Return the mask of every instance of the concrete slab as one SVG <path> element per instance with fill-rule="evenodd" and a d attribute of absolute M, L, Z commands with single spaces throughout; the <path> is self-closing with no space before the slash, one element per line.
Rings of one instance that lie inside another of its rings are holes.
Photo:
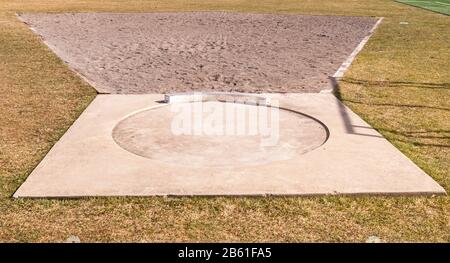
<path fill-rule="evenodd" d="M 287 133 L 280 132 L 280 142 L 294 143 L 292 149 L 285 145 L 267 152 L 254 152 L 249 161 L 234 159 L 238 165 L 229 162 L 207 165 L 199 165 L 185 161 L 211 155 L 218 161 L 221 154 L 226 158 L 241 155 L 248 145 L 249 152 L 256 148 L 254 144 L 239 146 L 247 140 L 243 137 L 227 148 L 223 141 L 215 141 L 217 153 L 212 146 L 204 153 L 195 147 L 184 153 L 170 147 L 157 148 L 164 143 L 156 137 L 169 139 L 169 145 L 173 145 L 175 138 L 168 135 L 167 131 L 158 135 L 155 131 L 165 129 L 163 119 L 166 115 L 170 123 L 170 113 L 164 114 L 164 95 L 149 94 L 145 95 L 99 95 L 48 154 L 16 192 L 13 197 L 59 197 L 114 196 L 193 195 L 310 195 L 335 194 L 446 194 L 445 190 L 394 147 L 376 131 L 330 94 L 265 94 L 273 101 L 278 100 L 281 107 L 291 111 L 293 115 L 282 113 L 287 122 L 280 121 L 280 131 L 289 126 L 289 122 L 298 122 L 299 130 L 291 130 Z M 282 158 L 266 158 L 273 155 L 280 156 L 289 149 L 292 153 Z M 296 133 L 307 134 L 313 130 L 314 135 L 307 140 Z M 311 143 L 310 151 L 302 151 L 304 141 Z M 133 147 L 144 153 L 133 153 Z M 129 144 L 137 135 L 142 137 Z M 127 149 L 121 144 L 130 145 L 131 149 Z M 207 159 L 196 164 L 208 163 Z M 172 156 L 166 160 L 160 156 Z M 187 137 L 182 140 L 188 141 L 193 138 Z M 152 119 L 159 120 L 152 125 Z M 163 155 L 161 148 L 169 155 Z M 129 123 L 121 127 L 124 121 Z M 155 130 L 144 130 L 149 127 Z M 163 110 L 158 112 L 151 109 Z"/>

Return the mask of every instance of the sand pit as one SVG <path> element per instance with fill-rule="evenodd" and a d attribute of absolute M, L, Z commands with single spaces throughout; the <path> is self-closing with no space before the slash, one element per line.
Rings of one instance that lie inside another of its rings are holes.
<path fill-rule="evenodd" d="M 108 13 L 58 14 L 23 14 L 19 17 L 31 26 L 62 59 L 83 76 L 101 93 L 122 93 L 129 94 L 152 93 L 165 93 L 189 91 L 283 92 L 317 92 L 328 87 L 328 79 L 372 28 L 378 19 L 367 17 L 340 17 L 205 12 L 189 13 L 115 14 Z"/>

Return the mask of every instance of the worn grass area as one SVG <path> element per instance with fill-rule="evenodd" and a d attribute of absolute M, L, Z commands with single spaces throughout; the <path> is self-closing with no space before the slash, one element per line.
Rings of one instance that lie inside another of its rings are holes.
<path fill-rule="evenodd" d="M 75 200 L 12 200 L 10 196 L 95 95 L 94 90 L 81 81 L 24 26 L 15 19 L 14 12 L 49 12 L 106 11 L 123 12 L 213 10 L 266 12 L 285 12 L 309 14 L 384 16 L 386 19 L 347 73 L 338 93 L 344 102 L 376 128 L 423 169 L 448 190 L 450 189 L 450 59 L 450 17 L 388 1 L 355 0 L 327 1 L 269 0 L 128 1 L 36 0 L 0 0 L 0 241 L 63 241 L 70 235 L 78 235 L 82 241 L 350 241 L 363 242 L 371 235 L 377 235 L 385 241 L 450 241 L 450 197 L 357 197 L 275 198 L 98 198 Z"/>

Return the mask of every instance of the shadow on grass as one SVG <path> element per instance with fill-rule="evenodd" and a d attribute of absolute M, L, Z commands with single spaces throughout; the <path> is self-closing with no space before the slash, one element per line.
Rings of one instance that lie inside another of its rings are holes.
<path fill-rule="evenodd" d="M 350 103 L 361 104 L 366 104 L 372 106 L 376 106 L 395 107 L 416 108 L 425 108 L 429 109 L 446 111 L 450 111 L 450 108 L 440 107 L 431 106 L 425 105 L 418 105 L 404 104 L 384 103 L 368 103 L 360 101 L 345 99 L 346 100 L 342 100 Z"/>
<path fill-rule="evenodd" d="M 450 89 L 450 83 L 427 83 L 417 82 L 395 81 L 372 81 L 350 78 L 346 78 L 339 80 L 341 82 L 361 85 L 366 87 L 370 86 L 371 87 L 411 87 L 417 88 L 436 89 Z"/>
<path fill-rule="evenodd" d="M 433 89 L 450 89 L 450 83 L 420 83 L 416 82 L 394 81 L 372 81 L 364 80 L 349 78 L 343 78 L 338 81 L 342 83 L 347 83 L 361 85 L 365 87 L 411 87 Z M 406 104 L 382 103 L 367 103 L 359 101 L 353 100 L 345 99 L 346 102 L 358 104 L 366 104 L 372 106 L 402 107 L 413 108 L 424 108 L 437 110 L 450 111 L 450 108 L 442 107 L 438 107 L 426 105 Z M 339 84 L 337 80 L 331 77 L 331 82 L 336 95 L 341 101 L 345 101 L 341 96 L 339 88 Z"/>
<path fill-rule="evenodd" d="M 448 144 L 439 144 L 427 143 L 417 142 L 409 140 L 404 140 L 396 138 L 390 139 L 393 141 L 401 142 L 410 144 L 414 146 L 423 147 L 433 147 L 446 148 L 450 148 L 450 145 Z"/>
<path fill-rule="evenodd" d="M 450 135 L 446 134 L 450 134 L 450 130 L 444 130 L 436 131 L 431 130 L 427 131 L 408 131 L 402 132 L 390 129 L 380 129 L 380 130 L 398 135 L 406 137 L 416 138 L 435 139 L 450 139 Z M 443 135 L 427 135 L 431 133 L 439 133 Z"/>
<path fill-rule="evenodd" d="M 333 88 L 334 95 L 342 102 L 348 102 L 358 104 L 366 104 L 370 106 L 385 106 L 394 107 L 417 108 L 423 108 L 437 110 L 450 111 L 450 108 L 430 106 L 426 105 L 399 104 L 385 103 L 368 103 L 353 100 L 343 99 L 340 88 L 339 82 L 343 82 L 357 84 L 365 86 L 375 86 L 386 85 L 386 83 L 390 83 L 390 87 L 413 86 L 431 88 L 449 88 L 450 84 L 446 83 L 441 84 L 425 83 L 397 82 L 386 82 L 383 81 L 377 82 L 349 79 L 342 79 L 338 81 L 335 77 L 330 77 L 330 81 Z M 414 141 L 413 139 L 450 139 L 450 130 L 434 129 L 422 131 L 403 131 L 381 128 L 377 128 L 375 129 L 381 133 L 391 133 L 405 138 L 407 139 L 394 138 L 390 138 L 390 140 L 407 143 L 416 146 L 437 147 L 450 148 L 450 144 L 446 144 L 426 143 Z M 347 133 L 351 134 L 367 136 L 378 136 L 356 132 L 354 128 L 365 128 L 370 129 L 372 128 L 357 125 L 353 125 L 347 111 L 346 107 L 339 103 L 339 110 L 341 114 Z M 378 85 L 374 83 L 379 83 Z"/>

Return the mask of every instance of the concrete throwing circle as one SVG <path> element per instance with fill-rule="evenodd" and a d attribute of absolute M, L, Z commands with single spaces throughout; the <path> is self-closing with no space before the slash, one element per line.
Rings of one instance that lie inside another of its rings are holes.
<path fill-rule="evenodd" d="M 147 158 L 177 165 L 196 167 L 234 167 L 259 165 L 275 161 L 287 160 L 315 149 L 323 144 L 328 139 L 328 133 L 326 127 L 318 121 L 305 115 L 285 109 L 232 102 L 206 101 L 208 102 L 199 102 L 177 103 L 143 110 L 130 115 L 119 122 L 113 130 L 113 138 L 120 147 L 134 154 Z"/>

